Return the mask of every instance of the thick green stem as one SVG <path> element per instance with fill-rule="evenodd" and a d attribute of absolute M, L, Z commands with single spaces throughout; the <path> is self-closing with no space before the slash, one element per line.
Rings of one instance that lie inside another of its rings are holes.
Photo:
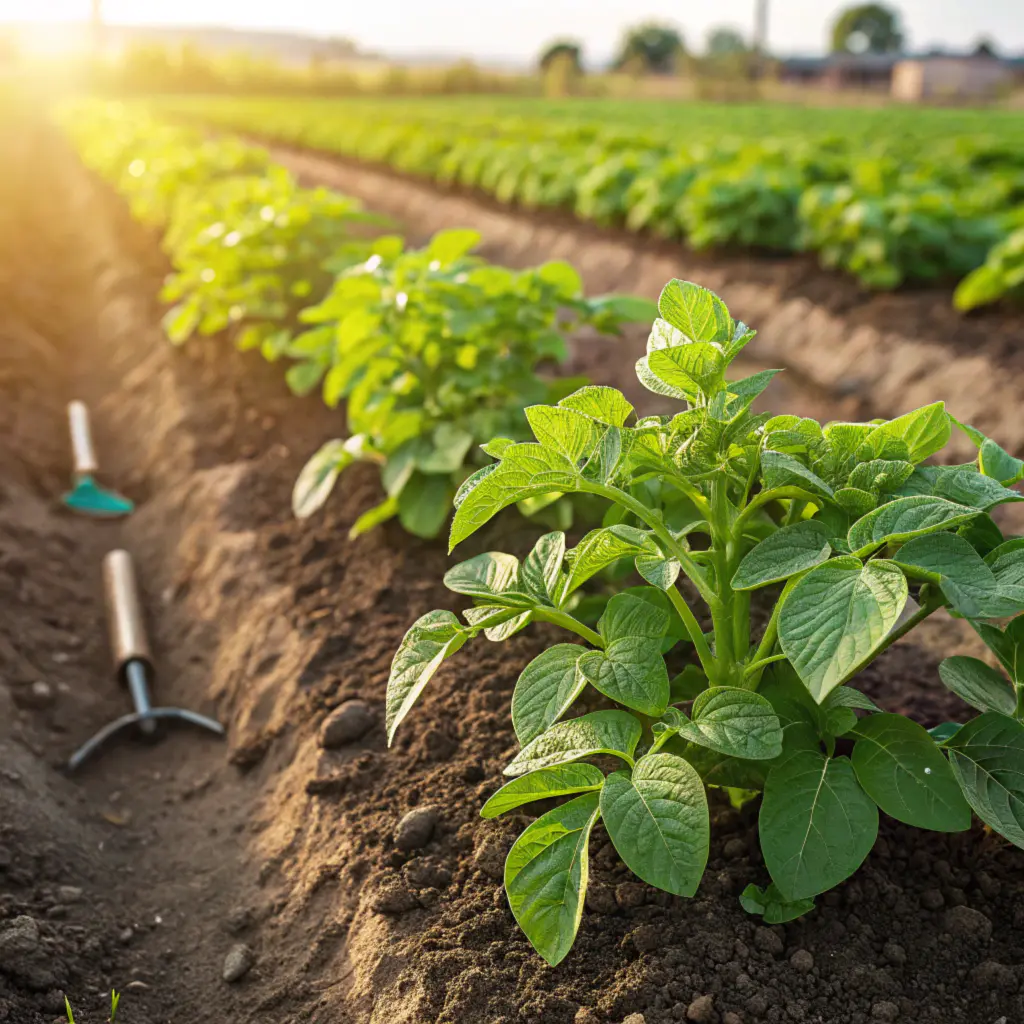
<path fill-rule="evenodd" d="M 623 506 L 650 527 L 670 555 L 680 562 L 682 570 L 695 586 L 703 599 L 710 606 L 715 599 L 714 593 L 708 584 L 704 574 L 685 548 L 676 539 L 661 520 L 655 515 L 641 502 L 628 493 L 617 488 L 590 482 L 586 482 L 581 486 L 581 490 L 604 497 Z"/>
<path fill-rule="evenodd" d="M 535 618 L 552 623 L 575 633 L 599 649 L 604 649 L 606 643 L 600 635 L 567 613 L 555 609 L 545 608 L 539 608 L 535 610 Z"/>
<path fill-rule="evenodd" d="M 714 680 L 718 674 L 718 666 L 696 618 L 676 586 L 672 586 L 667 594 L 682 622 L 696 650 L 702 666 L 709 679 Z"/>

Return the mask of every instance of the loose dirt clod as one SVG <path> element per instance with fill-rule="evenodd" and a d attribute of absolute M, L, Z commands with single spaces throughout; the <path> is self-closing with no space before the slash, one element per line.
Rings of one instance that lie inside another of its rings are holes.
<path fill-rule="evenodd" d="M 691 1001 L 686 1012 L 686 1019 L 697 1024 L 710 1024 L 717 1016 L 714 1009 L 714 995 L 706 994 L 698 997 Z"/>
<path fill-rule="evenodd" d="M 991 939 L 993 927 L 991 921 L 982 913 L 972 908 L 965 906 L 957 906 L 947 911 L 945 917 L 945 925 L 948 932 L 957 938 L 977 944 L 987 943 Z"/>

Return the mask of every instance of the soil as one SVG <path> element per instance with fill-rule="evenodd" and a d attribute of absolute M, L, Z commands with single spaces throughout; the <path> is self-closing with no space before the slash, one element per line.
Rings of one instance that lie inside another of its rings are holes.
<path fill-rule="evenodd" d="M 534 955 L 508 913 L 499 882 L 504 852 L 527 818 L 483 823 L 476 811 L 515 748 L 507 706 L 518 671 L 554 636 L 539 629 L 498 646 L 481 641 L 440 674 L 390 752 L 379 723 L 391 654 L 414 617 L 453 602 L 440 582 L 447 560 L 441 545 L 417 542 L 390 525 L 350 543 L 347 528 L 378 493 L 373 472 L 352 472 L 322 515 L 299 525 L 288 512 L 291 483 L 308 453 L 343 427 L 337 413 L 287 393 L 279 371 L 215 338 L 173 350 L 161 336 L 156 291 L 165 266 L 155 239 L 131 223 L 123 204 L 85 174 L 61 140 L 34 122 L 6 127 L 0 210 L 0 1022 L 46 1024 L 61 1017 L 65 992 L 86 1024 L 103 1019 L 110 986 L 126 991 L 118 1020 L 131 1024 L 630 1024 L 680 1021 L 852 1024 L 891 1020 L 993 1024 L 1024 1019 L 1024 854 L 979 828 L 953 836 L 916 832 L 887 820 L 866 867 L 797 923 L 766 929 L 742 912 L 736 896 L 748 881 L 767 881 L 753 832 L 756 807 L 716 806 L 710 866 L 697 898 L 681 901 L 631 879 L 599 827 L 592 843 L 591 883 L 578 944 L 563 965 L 552 970 Z M 217 715 L 229 729 L 227 742 L 179 728 L 151 747 L 128 740 L 111 746 L 70 778 L 59 767 L 78 744 L 127 707 L 110 667 L 99 582 L 100 558 L 117 545 L 135 557 L 155 655 L 157 701 Z M 962 713 L 936 680 L 938 658 L 974 647 L 957 623 L 944 619 L 894 646 L 864 677 L 863 686 L 881 704 L 930 724 Z M 104 480 L 138 502 L 136 514 L 118 524 L 70 517 L 57 501 L 69 479 L 63 405 L 78 396 L 92 408 Z M 378 725 L 338 750 L 321 750 L 317 735 L 328 712 L 355 697 L 367 703 Z M 601 349 L 581 338 L 573 364 L 612 384 L 627 379 L 637 351 L 632 339 Z M 412 808 L 434 808 L 436 823 L 423 848 L 399 850 L 395 828 Z M 515 549 L 530 539 L 520 520 L 507 519 L 499 542 Z M 792 386 L 791 401 L 810 412 L 834 397 Z M 873 409 L 864 394 L 852 392 L 843 408 Z M 225 958 L 240 978 L 224 981 Z"/>

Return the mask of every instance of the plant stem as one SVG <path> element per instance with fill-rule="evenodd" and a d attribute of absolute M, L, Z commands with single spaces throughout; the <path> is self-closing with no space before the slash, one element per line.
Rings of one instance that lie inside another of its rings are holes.
<path fill-rule="evenodd" d="M 666 592 L 668 596 L 684 625 L 696 650 L 702 666 L 710 680 L 717 675 L 717 663 L 709 647 L 697 620 L 677 587 L 673 586 Z"/>
<path fill-rule="evenodd" d="M 1015 717 L 1020 721 L 1024 721 L 1024 683 L 1016 683 L 1015 686 L 1017 702 L 1015 713 Z"/>
<path fill-rule="evenodd" d="M 742 536 L 742 531 L 754 512 L 766 504 L 782 499 L 790 499 L 806 501 L 814 504 L 819 508 L 823 503 L 823 499 L 795 486 L 784 486 L 759 492 L 740 513 L 733 528 L 737 536 Z"/>
<path fill-rule="evenodd" d="M 683 571 L 694 584 L 701 596 L 709 606 L 716 600 L 714 593 L 708 584 L 705 575 L 691 557 L 688 551 L 678 542 L 659 517 L 655 516 L 644 504 L 626 492 L 617 488 L 590 482 L 584 482 L 579 490 L 598 495 L 623 506 L 650 527 L 672 557 L 679 561 Z"/>
<path fill-rule="evenodd" d="M 744 678 L 756 672 L 760 672 L 765 667 L 770 664 L 787 659 L 785 654 L 779 653 L 753 662 L 747 666 L 744 672 Z"/>
<path fill-rule="evenodd" d="M 567 613 L 556 609 L 546 608 L 536 608 L 535 617 L 562 627 L 575 633 L 599 649 L 605 649 L 605 642 L 600 635 Z"/>

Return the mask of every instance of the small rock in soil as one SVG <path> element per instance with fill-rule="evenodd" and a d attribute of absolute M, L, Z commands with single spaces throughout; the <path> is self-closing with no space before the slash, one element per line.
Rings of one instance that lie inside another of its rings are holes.
<path fill-rule="evenodd" d="M 630 937 L 636 949 L 641 952 L 651 952 L 659 948 L 664 940 L 663 930 L 653 925 L 642 925 L 633 932 Z"/>
<path fill-rule="evenodd" d="M 405 876 L 409 883 L 416 888 L 445 889 L 450 885 L 452 877 L 450 870 L 426 858 L 415 858 L 405 866 Z"/>
<path fill-rule="evenodd" d="M 808 950 L 800 949 L 793 953 L 790 959 L 790 963 L 793 968 L 802 973 L 809 973 L 814 968 L 814 959 L 812 954 Z"/>
<path fill-rule="evenodd" d="M 731 1011 L 727 1011 L 722 1018 L 722 1024 L 743 1024 L 742 1018 L 737 1014 Z"/>
<path fill-rule="evenodd" d="M 956 937 L 977 943 L 986 943 L 991 939 L 993 925 L 990 920 L 982 913 L 966 906 L 958 906 L 947 911 L 945 917 L 946 930 Z"/>
<path fill-rule="evenodd" d="M 945 898 L 940 890 L 933 888 L 923 892 L 921 896 L 921 903 L 924 908 L 931 911 L 935 911 L 941 909 L 945 904 Z"/>
<path fill-rule="evenodd" d="M 225 958 L 222 975 L 224 981 L 228 983 L 237 982 L 247 974 L 255 963 L 255 957 L 251 949 L 247 945 L 239 943 L 231 948 Z"/>
<path fill-rule="evenodd" d="M 331 712 L 322 724 L 319 736 L 320 746 L 326 749 L 335 749 L 359 740 L 372 728 L 376 721 L 376 715 L 372 708 L 362 700 L 354 699 L 343 703 Z"/>
<path fill-rule="evenodd" d="M 491 834 L 485 834 L 480 840 L 474 852 L 473 859 L 474 867 L 489 877 L 497 880 L 502 878 L 504 873 L 504 864 L 508 850 L 507 844 L 498 836 Z"/>
<path fill-rule="evenodd" d="M 714 1020 L 715 1014 L 713 1003 L 714 999 L 712 995 L 708 994 L 697 997 L 688 1006 L 686 1013 L 686 1019 L 701 1024 L 709 1024 Z"/>
<path fill-rule="evenodd" d="M 743 839 L 737 838 L 732 838 L 727 841 L 724 847 L 723 852 L 727 859 L 738 859 L 744 856 L 747 851 L 747 844 Z"/>
<path fill-rule="evenodd" d="M 890 1001 L 878 1001 L 872 1005 L 871 1014 L 873 1020 L 885 1022 L 894 1022 L 898 1020 L 899 1016 L 899 1007 L 894 1003 Z"/>
<path fill-rule="evenodd" d="M 907 956 L 903 947 L 897 943 L 889 942 L 883 948 L 883 955 L 888 962 L 894 965 L 900 965 L 906 962 Z"/>
<path fill-rule="evenodd" d="M 590 1007 L 579 1007 L 574 1018 L 574 1024 L 599 1024 L 599 1018 Z"/>
<path fill-rule="evenodd" d="M 53 703 L 54 697 L 54 691 L 50 684 L 42 680 L 38 680 L 32 683 L 26 696 L 25 702 L 31 707 L 39 709 L 43 709 L 48 707 Z"/>
<path fill-rule="evenodd" d="M 644 1015 L 640 1013 L 634 1013 L 625 1018 L 622 1022 L 622 1024 L 646 1024 Z"/>
<path fill-rule="evenodd" d="M 427 806 L 416 808 L 405 815 L 398 824 L 395 834 L 395 843 L 398 848 L 407 852 L 419 849 L 427 845 L 433 834 L 439 819 L 439 811 L 435 806 Z"/>
<path fill-rule="evenodd" d="M 598 883 L 590 883 L 587 889 L 585 900 L 586 909 L 593 912 L 603 914 L 614 914 L 618 908 L 614 890 L 609 886 Z"/>
<path fill-rule="evenodd" d="M 778 956 L 782 954 L 784 947 L 783 939 L 776 930 L 764 926 L 760 926 L 755 929 L 754 936 L 754 944 L 756 948 L 773 956 Z"/>

